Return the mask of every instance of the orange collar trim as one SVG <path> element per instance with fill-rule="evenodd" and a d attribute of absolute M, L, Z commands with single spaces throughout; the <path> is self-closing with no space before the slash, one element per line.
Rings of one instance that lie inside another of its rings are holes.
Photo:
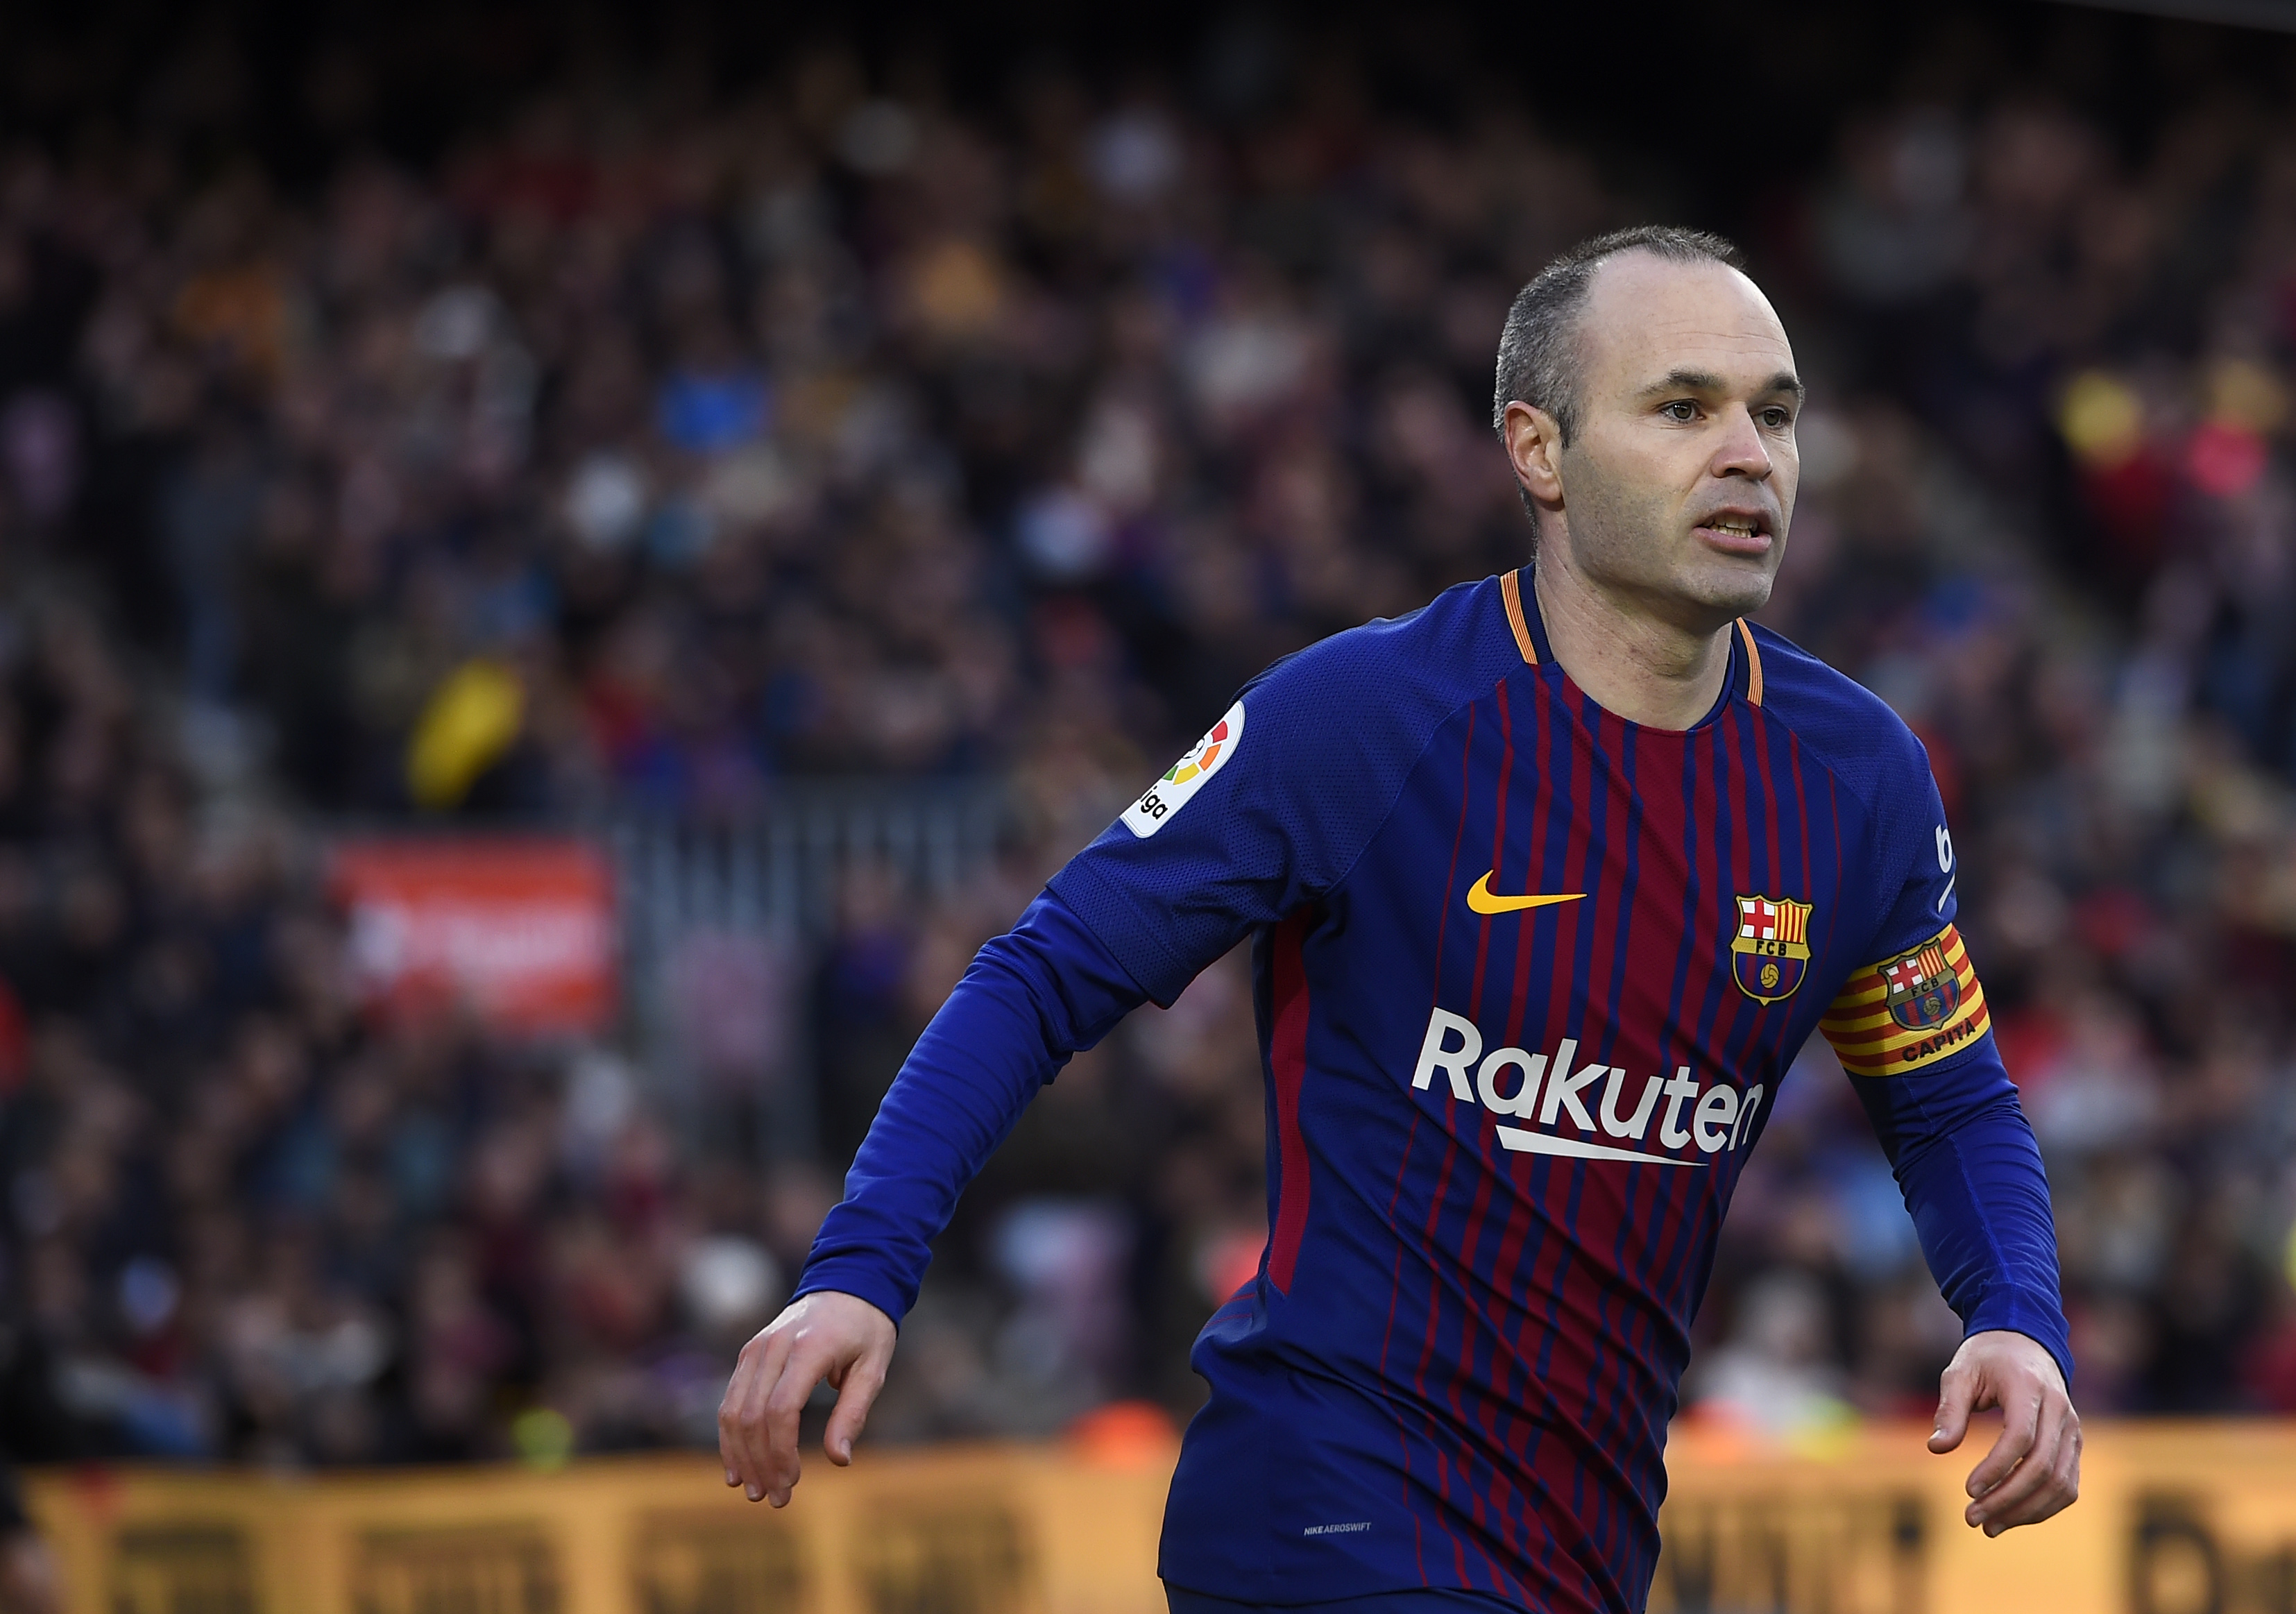
<path fill-rule="evenodd" d="M 1759 651 L 1750 625 L 1742 618 L 1736 623 L 1747 654 L 1748 670 L 1746 697 L 1750 704 L 1758 708 L 1762 707 L 1764 693 L 1764 676 Z"/>
<path fill-rule="evenodd" d="M 1503 574 L 1499 580 L 1506 616 L 1515 641 L 1526 664 L 1534 667 L 1538 666 L 1538 658 L 1525 618 L 1521 595 L 1521 571 L 1517 569 Z"/>

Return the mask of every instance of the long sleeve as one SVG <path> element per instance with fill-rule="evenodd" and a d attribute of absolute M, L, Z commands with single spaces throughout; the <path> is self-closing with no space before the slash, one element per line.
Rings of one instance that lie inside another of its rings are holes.
<path fill-rule="evenodd" d="M 1889 797 L 1877 856 L 1880 873 L 1896 879 L 1893 898 L 1870 946 L 1874 963 L 1856 971 L 1832 1001 L 1821 1026 L 1857 1089 L 1891 1163 L 1932 1274 L 1969 1333 L 2002 1328 L 2029 1335 L 2050 1349 L 2070 1383 L 2073 1366 L 2062 1308 L 2050 1194 L 2039 1151 L 1998 1052 L 1980 979 L 1956 924 L 1957 859 L 1926 756 L 1907 736 L 1919 772 Z"/>
<path fill-rule="evenodd" d="M 857 1295 L 899 1321 L 914 1303 L 930 1257 L 930 1244 L 947 1224 L 962 1191 L 1013 1127 L 1025 1106 L 1076 1052 L 1091 1047 L 1147 995 L 1056 894 L 1040 894 L 1013 930 L 986 945 L 919 1039 L 883 1102 L 847 1176 L 845 1198 L 824 1220 L 796 1293 L 829 1290 Z"/>
<path fill-rule="evenodd" d="M 1894 1168 L 1931 1270 L 1968 1333 L 1998 1329 L 2024 1333 L 2047 1348 L 2070 1382 L 2074 1368 L 2062 1304 L 2054 1228 L 2042 1157 L 1989 1033 L 1948 1069 L 1904 1077 L 1852 1078 Z"/>

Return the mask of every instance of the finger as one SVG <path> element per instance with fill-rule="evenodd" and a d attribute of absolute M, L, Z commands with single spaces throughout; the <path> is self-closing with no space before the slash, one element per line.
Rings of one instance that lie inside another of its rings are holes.
<path fill-rule="evenodd" d="M 1964 1439 L 1976 1393 L 1977 1377 L 1973 1371 L 1956 1364 L 1948 1368 L 1940 1380 L 1940 1397 L 1928 1449 L 1941 1454 L 1955 1450 Z"/>
<path fill-rule="evenodd" d="M 2077 1412 L 2071 1418 L 2061 1451 L 2058 1471 L 2058 1485 L 2062 1499 L 2059 1505 L 2060 1511 L 2079 1499 L 2080 1488 L 2080 1461 L 2083 1445 L 2083 1437 Z"/>
<path fill-rule="evenodd" d="M 755 1371 L 757 1351 L 754 1346 L 745 1346 L 731 1375 L 718 1412 L 718 1446 L 728 1487 L 738 1487 L 742 1483 L 744 1461 L 738 1418 Z"/>
<path fill-rule="evenodd" d="M 718 1446 L 728 1487 L 739 1487 L 744 1482 L 746 1461 L 740 1420 L 742 1410 L 746 1404 L 771 1342 L 762 1333 L 743 1345 L 718 1412 Z"/>
<path fill-rule="evenodd" d="M 2079 1497 L 2079 1462 L 2082 1442 L 2079 1417 L 2067 1404 L 2063 1431 L 2046 1482 L 2014 1519 L 1988 1528 L 1988 1534 L 1997 1535 L 2003 1529 L 2041 1521 L 2065 1509 Z"/>
<path fill-rule="evenodd" d="M 1969 1523 L 1984 1526 L 1989 1535 L 2047 1515 L 2033 1509 L 2046 1503 L 2056 1481 L 2059 1455 L 2070 1414 L 2070 1406 L 2052 1397 L 2038 1410 L 2037 1430 L 2027 1454 L 2013 1471 L 1971 1504 L 1965 1512 Z"/>
<path fill-rule="evenodd" d="M 2061 1439 L 2059 1451 L 2045 1467 L 2038 1459 L 2029 1459 L 2027 1465 L 2041 1476 L 2032 1493 L 2013 1506 L 1988 1519 L 1983 1528 L 1989 1538 L 2012 1528 L 2039 1522 L 2065 1509 L 2078 1495 L 2078 1479 L 2069 1472 L 2062 1449 L 2074 1444 L 2069 1430 Z"/>
<path fill-rule="evenodd" d="M 794 1346 L 778 1378 L 764 1397 L 763 1409 L 765 1487 L 767 1498 L 775 1508 L 785 1506 L 802 1471 L 800 1454 L 800 1424 L 804 1406 L 832 1364 L 818 1347 Z"/>
<path fill-rule="evenodd" d="M 764 1335 L 751 1359 L 742 1397 L 733 1410 L 733 1438 L 736 1469 L 748 1498 L 754 1503 L 765 1496 L 772 1472 L 765 1426 L 766 1407 L 768 1396 L 782 1375 L 793 1345 L 788 1333 Z"/>
<path fill-rule="evenodd" d="M 832 1462 L 842 1467 L 850 1463 L 854 1444 L 862 1432 L 868 1413 L 884 1382 L 890 1358 L 873 1349 L 858 1359 L 843 1375 L 839 1396 L 824 1433 L 824 1448 Z"/>
<path fill-rule="evenodd" d="M 1970 1496 L 1981 1497 L 2003 1482 L 2018 1462 L 2032 1450 L 2038 1429 L 2044 1397 L 2038 1386 L 2029 1385 L 2003 1399 L 2005 1425 L 1988 1454 L 1972 1469 L 1965 1487 Z"/>
<path fill-rule="evenodd" d="M 735 1413 L 745 1389 L 748 1369 L 746 1359 L 737 1363 L 718 1411 L 718 1445 L 726 1483 L 729 1487 L 740 1486 L 742 1482 L 738 1434 L 734 1421 Z"/>

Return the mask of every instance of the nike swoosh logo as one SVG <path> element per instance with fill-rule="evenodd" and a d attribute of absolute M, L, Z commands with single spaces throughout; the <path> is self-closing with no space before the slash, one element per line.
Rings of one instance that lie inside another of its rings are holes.
<path fill-rule="evenodd" d="M 1531 894 L 1521 896 L 1497 896 L 1489 890 L 1491 873 L 1488 871 L 1470 889 L 1466 896 L 1467 905 L 1477 914 L 1491 915 L 1531 909 L 1584 899 L 1586 893 L 1552 894 Z"/>

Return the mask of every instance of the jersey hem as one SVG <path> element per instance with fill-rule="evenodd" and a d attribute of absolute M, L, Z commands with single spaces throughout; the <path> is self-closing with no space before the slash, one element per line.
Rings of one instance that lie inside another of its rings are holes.
<path fill-rule="evenodd" d="M 1484 1601 L 1494 1610 L 1521 1610 L 1525 1614 L 1539 1614 L 1537 1605 L 1516 1602 L 1503 1594 L 1448 1579 L 1379 1581 L 1377 1577 L 1353 1574 L 1313 1591 L 1319 1584 L 1314 1577 L 1285 1575 L 1271 1587 L 1285 1600 L 1272 1603 L 1267 1595 L 1233 1588 L 1215 1590 L 1173 1573 L 1160 1553 L 1156 1571 L 1160 1582 L 1187 1595 L 1234 1605 L 1241 1610 L 1294 1608 L 1320 1610 L 1330 1604 L 1351 1605 L 1361 1600 L 1418 1593 L 1456 1593 Z"/>

